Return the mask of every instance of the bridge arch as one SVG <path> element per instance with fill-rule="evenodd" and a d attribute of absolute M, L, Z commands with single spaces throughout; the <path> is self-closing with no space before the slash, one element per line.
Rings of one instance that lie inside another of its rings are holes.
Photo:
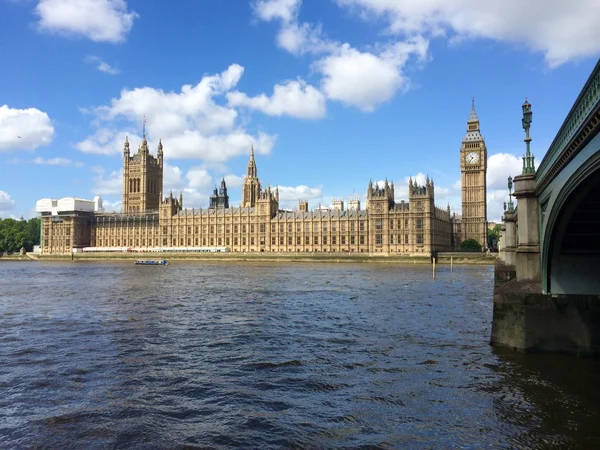
<path fill-rule="evenodd" d="M 596 151 L 594 155 L 588 159 L 569 177 L 556 199 L 547 219 L 542 251 L 542 275 L 547 287 L 547 292 L 558 294 L 597 294 L 600 290 L 600 151 Z"/>

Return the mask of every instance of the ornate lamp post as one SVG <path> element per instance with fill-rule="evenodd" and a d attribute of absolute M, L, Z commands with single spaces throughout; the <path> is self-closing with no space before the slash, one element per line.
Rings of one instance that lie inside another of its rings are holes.
<path fill-rule="evenodd" d="M 512 200 L 513 192 L 512 194 L 513 182 L 513 178 L 509 175 L 508 179 L 509 199 L 508 203 L 506 204 L 505 202 L 505 210 L 507 210 L 511 213 L 514 209 L 514 206 Z"/>
<path fill-rule="evenodd" d="M 526 136 L 524 140 L 526 144 L 526 154 L 523 158 L 523 174 L 535 173 L 534 158 L 531 154 L 530 150 L 530 146 L 531 138 L 529 134 L 530 128 L 532 121 L 532 116 L 531 105 L 526 99 L 522 106 L 523 115 L 522 122 L 522 126 L 526 133 Z"/>

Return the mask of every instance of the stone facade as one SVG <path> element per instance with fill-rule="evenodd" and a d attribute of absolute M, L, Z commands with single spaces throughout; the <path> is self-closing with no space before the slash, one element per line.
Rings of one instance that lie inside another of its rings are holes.
<path fill-rule="evenodd" d="M 343 207 L 343 202 L 337 202 L 335 208 L 309 211 L 307 200 L 300 200 L 298 210 L 291 211 L 279 209 L 279 189 L 262 188 L 258 178 L 255 157 L 252 148 L 246 177 L 242 189 L 241 207 L 230 207 L 225 180 L 221 181 L 221 190 L 210 198 L 210 208 L 184 209 L 182 195 L 177 199 L 171 193 L 162 200 L 156 197 L 155 189 L 162 186 L 162 142 L 156 159 L 149 154 L 145 136 L 135 157 L 129 157 L 129 143 L 125 143 L 123 213 L 62 213 L 57 216 L 43 216 L 43 229 L 42 254 L 67 253 L 81 248 L 107 249 L 124 248 L 141 251 L 164 248 L 184 251 L 200 247 L 226 247 L 233 252 L 321 252 L 429 255 L 434 252 L 452 250 L 452 227 L 449 209 L 437 208 L 434 203 L 434 182 L 428 178 L 422 187 L 410 179 L 408 201 L 394 202 L 394 184 L 386 181 L 382 187 L 369 182 L 366 209 L 361 210 L 359 199 L 351 199 L 347 211 Z"/>
<path fill-rule="evenodd" d="M 480 125 L 473 102 L 471 113 L 467 122 L 467 132 L 462 142 L 460 153 L 462 200 L 461 234 L 456 245 L 467 239 L 473 239 L 483 246 L 487 248 L 487 234 L 488 230 L 487 219 L 486 181 L 487 165 L 487 150 L 484 139 L 480 132 Z"/>
<path fill-rule="evenodd" d="M 162 194 L 163 172 L 163 150 L 162 141 L 159 141 L 157 156 L 156 158 L 150 154 L 144 130 L 143 139 L 136 154 L 131 157 L 128 139 L 124 142 L 123 159 L 123 194 L 122 209 L 124 213 L 137 213 L 154 212 L 158 211 Z"/>

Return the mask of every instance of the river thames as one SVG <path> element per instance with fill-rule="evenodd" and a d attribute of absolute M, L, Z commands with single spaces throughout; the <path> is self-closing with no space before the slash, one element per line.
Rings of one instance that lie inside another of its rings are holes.
<path fill-rule="evenodd" d="M 0 275 L 0 448 L 513 448 L 600 448 L 600 362 L 549 355 L 526 355 L 489 346 L 492 311 L 493 266 L 438 266 L 437 280 L 432 280 L 430 266 L 366 264 L 176 263 L 165 267 L 135 266 L 130 263 L 37 263 L 1 262 Z"/>

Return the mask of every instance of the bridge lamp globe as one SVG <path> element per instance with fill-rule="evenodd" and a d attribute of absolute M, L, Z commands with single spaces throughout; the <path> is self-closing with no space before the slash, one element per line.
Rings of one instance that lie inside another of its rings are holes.
<path fill-rule="evenodd" d="M 508 183 L 509 195 L 511 195 L 513 184 L 513 178 L 509 175 L 508 179 Z"/>
<path fill-rule="evenodd" d="M 523 116 L 522 121 L 522 125 L 525 130 L 529 128 L 532 122 L 532 116 L 531 105 L 528 101 L 527 98 L 524 103 L 522 105 Z"/>

